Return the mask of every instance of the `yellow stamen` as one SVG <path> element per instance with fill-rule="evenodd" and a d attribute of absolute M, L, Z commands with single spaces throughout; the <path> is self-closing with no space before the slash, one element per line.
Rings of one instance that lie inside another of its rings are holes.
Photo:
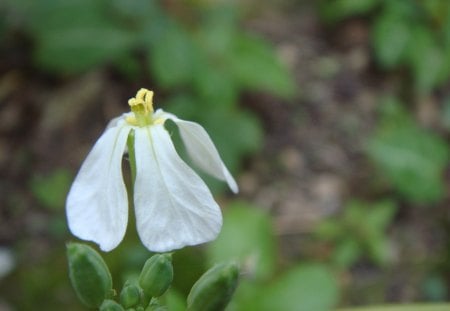
<path fill-rule="evenodd" d="M 126 121 L 130 124 L 143 127 L 152 124 L 159 124 L 164 123 L 158 119 L 153 121 L 153 115 L 154 111 L 153 104 L 153 98 L 154 92 L 144 88 L 141 88 L 137 93 L 135 97 L 129 99 L 128 103 L 134 115 L 126 117 Z"/>

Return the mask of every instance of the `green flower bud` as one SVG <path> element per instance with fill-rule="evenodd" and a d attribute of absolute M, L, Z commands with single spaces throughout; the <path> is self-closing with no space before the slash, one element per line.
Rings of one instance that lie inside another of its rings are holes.
<path fill-rule="evenodd" d="M 80 243 L 71 243 L 67 245 L 67 253 L 69 268 L 69 276 L 73 287 L 80 301 L 87 306 L 92 308 L 100 306 L 107 296 L 112 290 L 112 280 L 111 275 L 107 266 L 100 255 L 91 247 Z"/>
<path fill-rule="evenodd" d="M 156 254 L 147 260 L 143 268 L 139 278 L 139 284 L 142 289 L 147 296 L 154 297 L 158 297 L 162 295 L 169 287 L 173 279 L 173 268 L 170 254 Z"/>
<path fill-rule="evenodd" d="M 132 284 L 128 285 L 125 285 L 120 294 L 120 301 L 122 305 L 126 308 L 130 308 L 136 305 L 140 302 L 141 294 L 140 288 L 136 285 Z"/>
<path fill-rule="evenodd" d="M 217 311 L 224 310 L 231 298 L 237 286 L 239 273 L 239 269 L 237 265 L 233 263 L 228 264 L 219 264 L 215 266 L 202 275 L 199 279 L 193 286 L 187 298 L 187 311 Z"/>
<path fill-rule="evenodd" d="M 112 300 L 106 299 L 108 300 L 104 300 L 104 301 L 100 307 L 99 311 L 125 311 L 125 310 L 121 305 L 116 302 Z"/>

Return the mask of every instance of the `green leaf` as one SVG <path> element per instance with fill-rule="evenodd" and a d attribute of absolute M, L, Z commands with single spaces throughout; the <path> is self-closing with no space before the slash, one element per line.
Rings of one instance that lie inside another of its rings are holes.
<path fill-rule="evenodd" d="M 450 130 L 450 97 L 449 97 L 445 99 L 442 110 L 443 110 L 441 116 L 444 127 L 448 130 Z"/>
<path fill-rule="evenodd" d="M 30 185 L 32 193 L 41 204 L 52 209 L 63 209 L 66 197 L 68 191 L 72 180 L 72 176 L 67 170 L 63 169 L 58 169 L 53 172 L 47 176 L 35 176 L 31 181 Z"/>
<path fill-rule="evenodd" d="M 422 0 L 420 3 L 421 5 L 425 10 L 427 14 L 428 15 L 433 19 L 440 22 L 445 20 L 449 8 L 450 8 L 449 4 L 450 4 L 448 1 L 436 0 Z"/>
<path fill-rule="evenodd" d="M 200 102 L 204 103 L 210 106 L 225 108 L 230 108 L 238 103 L 238 95 L 237 82 L 226 72 L 210 66 L 202 66 L 194 78 L 194 88 L 200 99 Z"/>
<path fill-rule="evenodd" d="M 115 59 L 127 52 L 136 45 L 136 36 L 132 33 L 118 27 L 112 19 L 106 15 L 106 3 L 102 1 L 77 0 L 61 1 L 42 0 L 42 1 L 30 3 L 27 14 L 27 20 L 28 26 L 36 42 L 33 58 L 38 64 L 49 70 L 67 73 L 77 73 L 82 72 Z"/>
<path fill-rule="evenodd" d="M 319 311 L 332 310 L 338 301 L 338 288 L 336 279 L 329 270 L 325 266 L 317 264 L 302 264 L 285 272 L 281 277 L 268 287 L 258 302 L 254 302 L 260 306 L 258 310 L 265 311 L 279 310 L 288 311 Z"/>
<path fill-rule="evenodd" d="M 279 60 L 271 47 L 266 42 L 255 37 L 243 34 L 237 34 L 233 39 L 232 46 L 227 63 L 227 69 L 231 75 L 244 88 L 270 92 L 278 96 L 288 98 L 294 95 L 296 88 L 293 78 L 285 66 Z"/>
<path fill-rule="evenodd" d="M 411 69 L 412 69 L 416 87 L 418 91 L 426 93 L 429 92 L 441 82 L 443 76 L 445 76 L 448 69 L 446 65 L 446 62 L 442 47 L 439 46 L 433 32 L 427 28 L 419 26 L 413 29 L 412 36 L 415 39 L 409 41 L 408 49 Z"/>
<path fill-rule="evenodd" d="M 338 267 L 347 268 L 353 264 L 359 259 L 362 254 L 363 250 L 359 242 L 349 233 L 347 238 L 342 241 L 338 242 L 333 252 L 332 260 Z"/>
<path fill-rule="evenodd" d="M 367 150 L 374 163 L 398 191 L 408 200 L 421 203 L 434 202 L 442 198 L 445 192 L 445 186 L 442 179 L 443 172 L 449 161 L 449 150 L 445 141 L 435 134 L 420 128 L 415 124 L 405 112 L 400 110 L 391 115 L 387 116 L 380 125 L 375 134 L 370 141 Z"/>
<path fill-rule="evenodd" d="M 159 40 L 154 43 L 149 51 L 150 61 L 151 66 L 150 68 L 158 82 L 162 87 L 169 88 L 184 86 L 188 84 L 194 79 L 199 61 L 198 56 L 199 52 L 189 36 L 182 28 L 174 23 L 169 22 Z"/>
<path fill-rule="evenodd" d="M 244 111 L 237 111 L 221 110 L 210 107 L 208 110 L 200 111 L 202 120 L 201 124 L 205 127 L 212 138 L 218 149 L 222 158 L 231 171 L 237 171 L 243 157 L 251 153 L 256 151 L 261 147 L 263 134 L 261 126 L 258 119 L 253 115 Z M 234 135 L 229 131 L 233 128 Z"/>
<path fill-rule="evenodd" d="M 172 287 L 166 293 L 163 297 L 163 301 L 167 306 L 168 310 L 173 311 L 185 311 L 186 309 L 186 305 L 184 297 Z"/>
<path fill-rule="evenodd" d="M 396 15 L 388 13 L 386 13 L 379 16 L 376 20 L 373 26 L 373 32 L 372 37 L 375 56 L 382 67 L 387 68 L 391 68 L 403 62 L 406 50 L 411 37 L 410 27 L 405 20 Z"/>
<path fill-rule="evenodd" d="M 120 29 L 106 25 L 96 27 L 92 27 L 87 25 L 79 25 L 79 27 L 55 29 L 41 34 L 34 54 L 34 58 L 37 63 L 49 70 L 66 73 L 78 73 L 86 71 L 96 66 L 101 65 L 120 57 L 134 46 L 134 40 L 133 35 Z"/>
<path fill-rule="evenodd" d="M 273 229 L 268 215 L 260 209 L 243 202 L 235 202 L 227 207 L 224 212 L 224 223 L 220 234 L 216 241 L 209 245 L 207 251 L 208 259 L 211 264 L 217 262 L 236 260 L 240 262 L 244 270 L 251 274 L 255 278 L 267 278 L 272 274 L 275 264 L 276 253 Z"/>
<path fill-rule="evenodd" d="M 386 229 L 386 228 L 392 221 L 394 214 L 397 210 L 396 206 L 393 201 L 386 200 L 382 201 L 373 203 L 368 207 L 364 217 L 367 230 L 371 230 L 374 232 L 381 232 Z"/>
<path fill-rule="evenodd" d="M 331 240 L 335 239 L 342 235 L 342 233 L 343 233 L 341 224 L 335 219 L 329 218 L 331 219 L 326 219 L 320 222 L 315 230 L 315 233 L 319 239 L 328 241 Z"/>
<path fill-rule="evenodd" d="M 326 0 L 321 2 L 320 7 L 319 6 L 321 16 L 326 22 L 333 23 L 348 17 L 355 15 L 361 15 L 367 13 L 375 7 L 380 1 L 378 0 Z"/>

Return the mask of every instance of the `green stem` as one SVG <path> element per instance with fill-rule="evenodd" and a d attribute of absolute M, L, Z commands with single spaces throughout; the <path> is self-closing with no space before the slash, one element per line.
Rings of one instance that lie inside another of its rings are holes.
<path fill-rule="evenodd" d="M 134 145 L 135 143 L 135 139 L 134 130 L 131 130 L 127 140 L 127 144 L 129 157 L 130 166 L 131 170 L 132 188 L 133 190 L 136 176 L 136 162 Z"/>

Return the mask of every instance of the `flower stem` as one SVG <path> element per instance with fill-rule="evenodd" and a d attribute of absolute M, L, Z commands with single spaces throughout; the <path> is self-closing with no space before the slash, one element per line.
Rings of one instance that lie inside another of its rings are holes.
<path fill-rule="evenodd" d="M 135 154 L 134 143 L 135 141 L 134 130 L 131 130 L 127 140 L 127 144 L 129 157 L 130 166 L 131 170 L 132 188 L 134 189 L 134 185 L 136 176 L 136 163 Z"/>

